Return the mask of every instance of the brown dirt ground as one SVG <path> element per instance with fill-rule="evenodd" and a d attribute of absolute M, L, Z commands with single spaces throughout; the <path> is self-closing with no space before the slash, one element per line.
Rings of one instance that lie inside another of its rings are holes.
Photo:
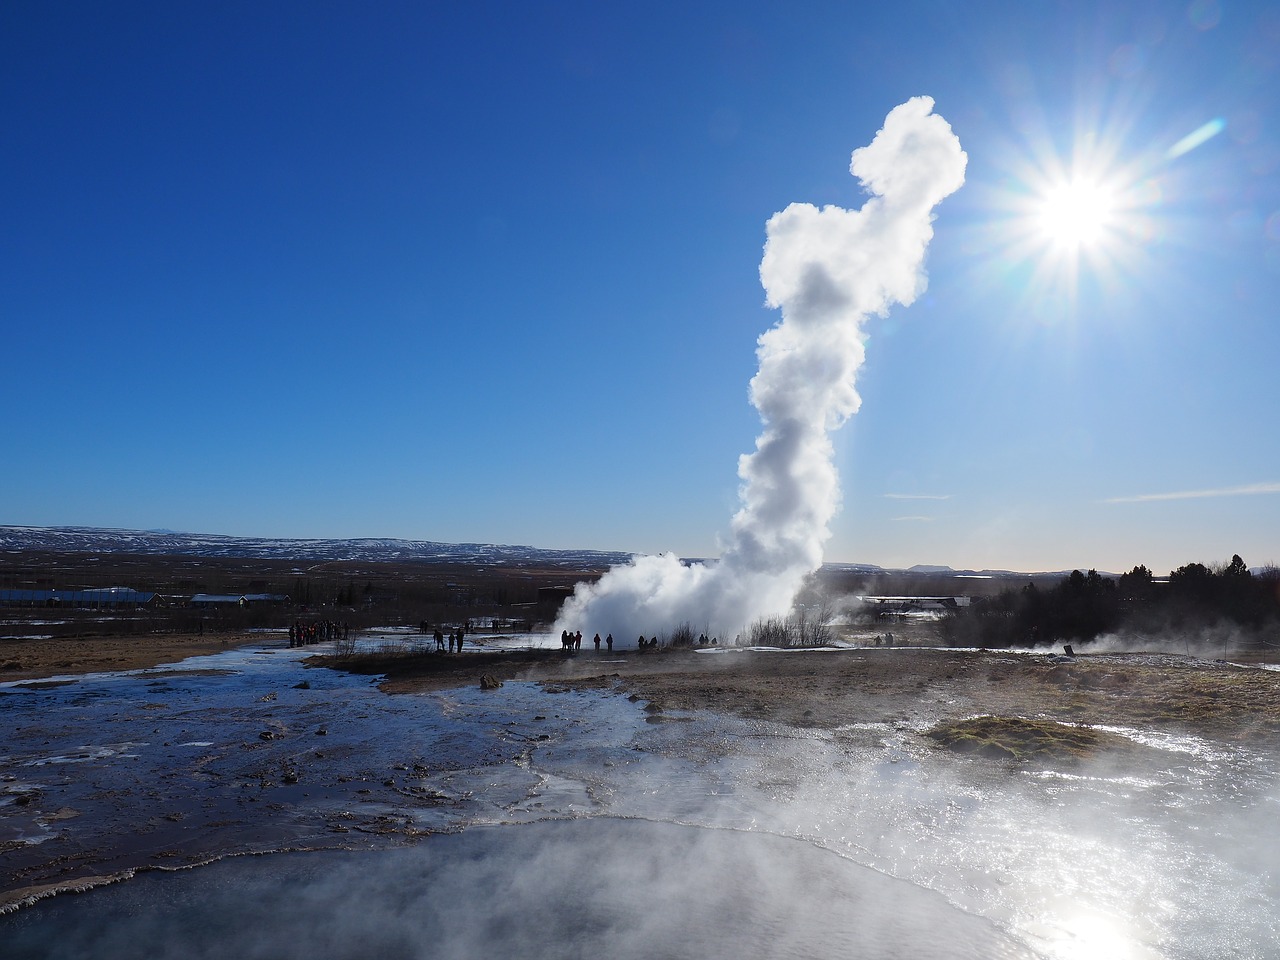
<path fill-rule="evenodd" d="M 208 633 L 200 634 L 148 634 L 133 636 L 0 639 L 0 681 L 39 679 L 61 675 L 142 669 L 176 662 L 189 657 L 217 653 L 232 647 L 264 642 L 262 633 Z"/>
<path fill-rule="evenodd" d="M 1280 672 L 1170 654 L 1084 654 L 1071 663 L 1053 663 L 1043 656 L 1002 652 L 901 649 L 887 650 L 692 653 L 680 652 L 563 655 L 559 653 L 389 656 L 341 665 L 364 673 L 386 674 L 381 688 L 392 694 L 477 683 L 486 674 L 498 680 L 529 680 L 582 688 L 615 688 L 647 700 L 655 711 L 706 709 L 796 726 L 834 729 L 850 723 L 893 722 L 929 725 L 971 716 L 1037 717 L 1069 724 L 1111 724 L 1189 733 L 1280 749 Z M 330 658 L 316 658 L 326 666 L 341 666 Z"/>

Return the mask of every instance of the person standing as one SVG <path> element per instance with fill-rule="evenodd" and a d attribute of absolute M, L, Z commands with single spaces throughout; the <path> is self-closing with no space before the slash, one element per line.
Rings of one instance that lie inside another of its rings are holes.
<path fill-rule="evenodd" d="M 610 632 L 606 637 L 605 641 L 607 646 L 608 651 L 612 652 L 613 646 L 613 638 Z"/>

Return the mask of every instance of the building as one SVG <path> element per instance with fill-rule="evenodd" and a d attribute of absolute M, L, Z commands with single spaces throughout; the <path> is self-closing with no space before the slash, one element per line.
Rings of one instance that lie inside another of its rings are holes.
<path fill-rule="evenodd" d="M 160 606 L 160 598 L 157 593 L 141 591 L 124 587 L 110 587 L 81 590 L 34 590 L 8 589 L 0 590 L 0 606 L 19 607 L 47 607 L 67 609 L 136 609 Z"/>

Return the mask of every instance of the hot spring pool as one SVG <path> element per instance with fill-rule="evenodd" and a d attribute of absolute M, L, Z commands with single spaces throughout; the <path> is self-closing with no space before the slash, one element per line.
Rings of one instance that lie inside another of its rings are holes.
<path fill-rule="evenodd" d="M 364 852 L 320 852 L 241 857 L 175 873 L 153 873 L 84 894 L 63 895 L 0 920 L 0 941 L 9 960 L 69 960 L 73 958 L 234 958 L 238 960 L 309 958 L 653 958 L 779 958 L 858 957 L 874 960 L 941 958 L 996 960 L 1036 956 L 989 922 L 953 907 L 941 895 L 893 878 L 803 842 L 766 834 L 597 817 L 488 828 L 430 837 L 414 848 Z"/>

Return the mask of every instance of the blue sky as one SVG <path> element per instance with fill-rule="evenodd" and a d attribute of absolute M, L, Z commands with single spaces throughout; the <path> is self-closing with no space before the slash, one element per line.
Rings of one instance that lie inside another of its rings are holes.
<path fill-rule="evenodd" d="M 826 551 L 828 560 L 1022 569 L 1171 567 L 1241 555 L 1252 565 L 1280 561 L 1280 110 L 1280 14 L 1272 3 L 1070 3 L 601 4 L 7 3 L 0 10 L 0 322 L 4 342 L 0 523 L 94 525 L 288 537 L 378 536 L 713 555 L 737 505 L 737 456 L 751 450 L 760 424 L 747 396 L 757 338 L 779 318 L 764 306 L 758 271 L 767 218 L 793 201 L 861 205 L 848 154 L 871 140 L 889 110 L 914 95 L 931 95 L 969 155 L 966 185 L 939 207 L 924 297 L 870 324 L 860 411 L 835 438 L 844 499 Z M 1112 208 L 1104 237 L 1068 250 L 1041 226 L 1042 195 L 1073 176 L 1107 184 Z"/>

